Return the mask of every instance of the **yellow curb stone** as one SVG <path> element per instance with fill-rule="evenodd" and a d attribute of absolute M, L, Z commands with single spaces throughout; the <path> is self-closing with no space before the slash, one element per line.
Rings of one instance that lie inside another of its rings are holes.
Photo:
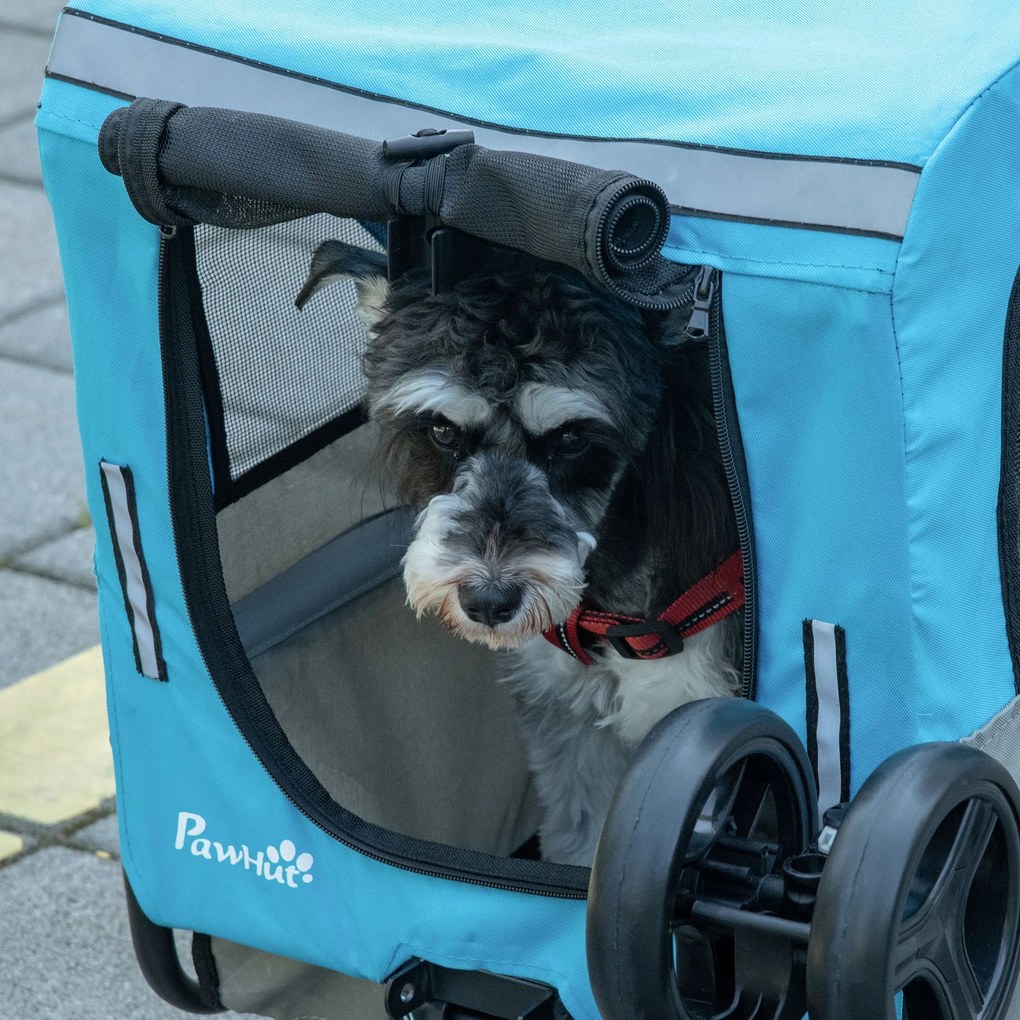
<path fill-rule="evenodd" d="M 48 825 L 76 817 L 114 795 L 114 774 L 106 715 L 104 675 L 100 647 L 94 647 L 0 691 L 0 813 Z"/>
<path fill-rule="evenodd" d="M 10 857 L 19 852 L 23 849 L 23 842 L 20 837 L 4 831 L 0 831 L 0 861 Z"/>

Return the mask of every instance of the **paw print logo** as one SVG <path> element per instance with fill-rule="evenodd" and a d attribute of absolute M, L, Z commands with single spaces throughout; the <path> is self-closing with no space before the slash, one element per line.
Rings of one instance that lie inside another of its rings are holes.
<path fill-rule="evenodd" d="M 287 883 L 293 887 L 297 886 L 296 879 L 300 879 L 303 883 L 308 884 L 312 882 L 315 877 L 310 873 L 314 863 L 314 856 L 308 852 L 297 854 L 296 846 L 293 841 L 286 839 L 279 844 L 279 848 L 272 845 L 267 847 L 266 856 L 273 865 L 286 865 L 285 871 Z"/>

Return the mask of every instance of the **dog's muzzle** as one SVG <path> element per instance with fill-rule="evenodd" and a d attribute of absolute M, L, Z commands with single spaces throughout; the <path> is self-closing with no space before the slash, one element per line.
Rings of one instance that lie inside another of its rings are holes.
<path fill-rule="evenodd" d="M 416 533 L 404 559 L 404 576 L 409 602 L 419 616 L 432 611 L 457 635 L 498 648 L 515 647 L 565 618 L 578 603 L 585 584 L 583 564 L 596 543 L 592 536 L 569 517 L 567 510 L 551 495 L 545 475 L 530 462 L 484 452 L 469 459 L 459 469 L 453 491 L 434 497 L 418 519 Z"/>

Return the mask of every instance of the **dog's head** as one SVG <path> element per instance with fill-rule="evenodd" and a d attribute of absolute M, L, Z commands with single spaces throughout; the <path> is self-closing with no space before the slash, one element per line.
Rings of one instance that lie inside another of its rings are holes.
<path fill-rule="evenodd" d="M 593 288 L 576 272 L 501 249 L 446 292 L 431 295 L 426 274 L 415 269 L 388 286 L 384 257 L 329 241 L 318 250 L 300 304 L 325 281 L 338 276 L 354 276 L 370 338 L 364 359 L 369 413 L 380 428 L 401 495 L 421 511 L 403 566 L 409 602 L 419 615 L 434 611 L 457 635 L 498 648 L 510 648 L 564 620 L 578 603 L 585 585 L 585 561 L 596 545 L 611 496 L 626 467 L 645 447 L 661 400 L 662 383 L 655 322 L 631 306 Z"/>

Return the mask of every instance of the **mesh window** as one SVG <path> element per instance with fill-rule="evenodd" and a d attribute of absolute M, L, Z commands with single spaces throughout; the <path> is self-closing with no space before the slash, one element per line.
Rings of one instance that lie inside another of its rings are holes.
<path fill-rule="evenodd" d="M 203 350 L 203 381 L 211 436 L 217 507 L 224 507 L 357 426 L 362 420 L 360 406 L 364 390 L 359 360 L 366 340 L 365 328 L 355 313 L 355 291 L 352 282 L 343 279 L 321 289 L 299 313 L 293 302 L 306 278 L 313 253 L 321 242 L 332 237 L 379 252 L 381 227 L 322 214 L 258 229 L 236 230 L 203 225 L 195 230 L 195 257 L 201 304 L 195 316 Z"/>

